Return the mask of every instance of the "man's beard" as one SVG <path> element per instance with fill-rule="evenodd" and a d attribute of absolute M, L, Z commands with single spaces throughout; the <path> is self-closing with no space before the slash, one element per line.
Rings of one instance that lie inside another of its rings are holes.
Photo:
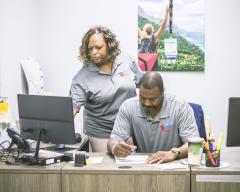
<path fill-rule="evenodd" d="M 153 111 L 156 110 L 157 107 L 155 106 L 143 106 L 143 108 L 146 114 L 151 114 L 149 113 Z"/>

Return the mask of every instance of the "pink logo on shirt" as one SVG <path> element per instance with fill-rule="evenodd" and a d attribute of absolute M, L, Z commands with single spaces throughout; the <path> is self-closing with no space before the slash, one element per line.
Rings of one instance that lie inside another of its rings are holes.
<path fill-rule="evenodd" d="M 116 75 L 118 75 L 122 77 L 127 76 L 129 74 L 126 72 L 120 72 Z"/>
<path fill-rule="evenodd" d="M 165 132 L 171 129 L 173 126 L 172 124 L 161 124 L 160 126 L 160 130 L 161 134 L 163 132 Z"/>

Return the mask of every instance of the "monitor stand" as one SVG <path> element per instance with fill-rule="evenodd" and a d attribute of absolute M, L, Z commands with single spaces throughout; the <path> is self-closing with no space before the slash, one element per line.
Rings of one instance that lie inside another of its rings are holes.
<path fill-rule="evenodd" d="M 63 161 L 64 153 L 64 152 L 75 149 L 76 151 L 76 148 L 65 147 L 65 145 L 59 145 L 48 147 L 42 149 L 46 150 L 56 152 L 58 153 L 54 156 L 47 158 L 49 157 L 39 157 L 40 144 L 42 133 L 43 135 L 46 131 L 45 129 L 41 128 L 38 135 L 38 138 L 34 155 L 32 156 L 25 156 L 21 159 L 26 163 L 32 165 L 45 165 L 59 162 Z M 50 158 L 51 162 L 51 163 L 48 161 Z M 57 146 L 57 148 L 55 147 Z"/>
<path fill-rule="evenodd" d="M 63 151 L 63 153 L 67 151 L 75 150 L 79 149 L 75 147 L 66 147 L 65 144 L 56 144 L 56 145 L 43 148 L 45 150 L 46 150 L 62 153 Z"/>
<path fill-rule="evenodd" d="M 38 165 L 39 163 L 39 156 L 40 142 L 42 133 L 45 133 L 46 130 L 41 128 L 38 135 L 38 138 L 35 151 L 34 156 L 26 156 L 21 159 L 23 161 L 28 164 L 33 165 Z"/>

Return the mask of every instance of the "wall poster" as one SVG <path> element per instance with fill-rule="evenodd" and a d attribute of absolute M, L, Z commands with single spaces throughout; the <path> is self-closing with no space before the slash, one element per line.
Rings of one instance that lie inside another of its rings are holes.
<path fill-rule="evenodd" d="M 205 0 L 138 0 L 138 64 L 143 71 L 204 71 L 205 62 L 204 57 L 205 54 L 204 50 L 205 46 L 205 29 L 204 12 Z"/>

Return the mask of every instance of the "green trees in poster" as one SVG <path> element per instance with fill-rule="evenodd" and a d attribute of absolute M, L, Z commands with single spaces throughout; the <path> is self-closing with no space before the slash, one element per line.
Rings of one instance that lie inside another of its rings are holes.
<path fill-rule="evenodd" d="M 202 50 L 196 45 L 192 43 L 174 31 L 173 32 L 171 36 L 175 38 L 177 38 L 178 54 L 177 58 L 176 63 L 172 64 L 167 63 L 164 56 L 164 40 L 165 38 L 169 38 L 170 36 L 168 29 L 165 29 L 164 33 L 162 34 L 160 39 L 158 41 L 158 46 L 159 46 L 157 51 L 158 55 L 158 63 L 157 67 L 156 64 L 153 70 L 158 71 L 204 71 L 204 51 Z M 151 23 L 156 31 L 159 27 L 159 25 L 155 23 L 150 21 L 144 17 L 138 16 L 138 24 L 139 28 L 143 28 L 143 26 L 147 23 Z"/>

